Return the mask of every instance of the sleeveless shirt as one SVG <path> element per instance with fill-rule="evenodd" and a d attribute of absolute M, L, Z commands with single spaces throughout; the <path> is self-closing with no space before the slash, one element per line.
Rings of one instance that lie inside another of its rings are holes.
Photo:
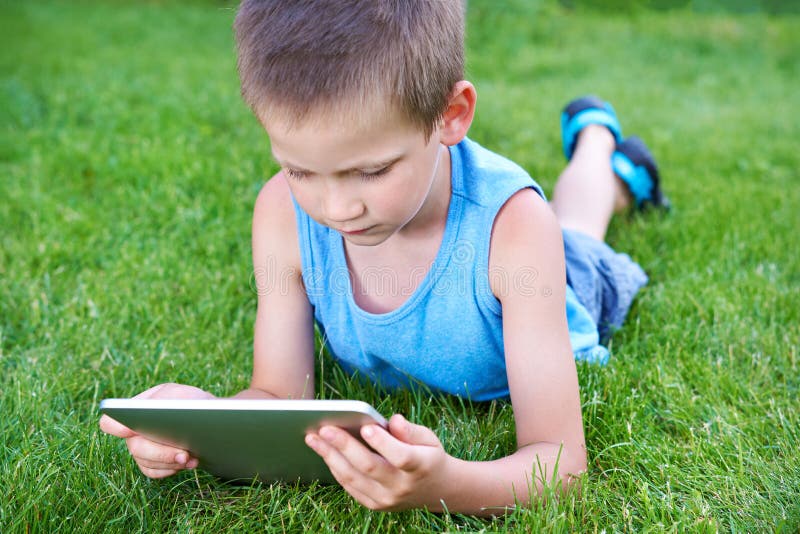
<path fill-rule="evenodd" d="M 318 328 L 331 355 L 349 372 L 357 372 L 383 387 L 391 389 L 421 382 L 433 390 L 466 397 L 478 401 L 509 397 L 504 354 L 501 305 L 490 288 L 490 276 L 501 276 L 501 284 L 536 292 L 536 269 L 515 273 L 489 272 L 489 257 L 491 230 L 498 211 L 515 192 L 530 187 L 543 197 L 543 191 L 521 167 L 465 138 L 462 142 L 449 148 L 451 159 L 451 198 L 441 245 L 429 271 L 400 307 L 387 313 L 373 314 L 362 309 L 355 303 L 342 235 L 316 222 L 294 203 L 302 265 L 302 276 Z M 567 312 L 572 348 L 577 358 L 603 362 L 608 356 L 607 350 L 599 344 L 597 325 L 571 289 L 567 285 Z M 390 270 L 377 269 L 373 272 L 365 271 L 364 276 L 381 276 L 380 282 L 391 291 L 404 286 Z"/>

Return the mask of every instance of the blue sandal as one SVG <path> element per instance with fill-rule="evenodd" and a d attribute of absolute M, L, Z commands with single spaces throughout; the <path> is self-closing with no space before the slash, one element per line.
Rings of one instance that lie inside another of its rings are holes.
<path fill-rule="evenodd" d="M 670 202 L 661 190 L 659 173 L 654 157 L 640 137 L 632 136 L 618 144 L 611 160 L 613 170 L 626 184 L 633 197 L 637 210 L 643 211 L 651 207 L 658 208 L 668 212 L 670 208 Z"/>
<path fill-rule="evenodd" d="M 596 124 L 606 126 L 615 138 L 617 144 L 622 143 L 622 134 L 620 125 L 613 107 L 608 103 L 595 96 L 585 96 L 569 102 L 562 112 L 561 117 L 562 143 L 566 159 L 570 160 L 574 151 L 579 133 L 582 129 L 591 124 Z"/>

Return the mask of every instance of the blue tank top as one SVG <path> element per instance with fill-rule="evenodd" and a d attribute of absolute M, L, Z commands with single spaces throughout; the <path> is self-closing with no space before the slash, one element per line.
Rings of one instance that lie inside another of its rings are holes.
<path fill-rule="evenodd" d="M 339 233 L 315 222 L 295 203 L 304 284 L 318 326 L 329 352 L 347 371 L 360 373 L 382 387 L 397 388 L 421 381 L 433 390 L 466 397 L 479 401 L 507 397 L 509 393 L 504 356 L 501 306 L 490 288 L 489 256 L 491 229 L 499 209 L 517 191 L 530 187 L 544 197 L 542 190 L 521 167 L 465 138 L 459 145 L 450 147 L 452 195 L 440 249 L 426 276 L 404 303 L 392 312 L 375 314 L 364 311 L 355 303 L 342 238 Z M 603 358 L 604 347 L 598 345 L 597 326 L 567 285 L 567 314 L 573 351 L 582 359 Z"/>

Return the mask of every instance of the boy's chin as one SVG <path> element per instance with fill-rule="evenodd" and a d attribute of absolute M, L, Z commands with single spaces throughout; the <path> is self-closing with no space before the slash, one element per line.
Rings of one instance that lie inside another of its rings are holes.
<path fill-rule="evenodd" d="M 338 232 L 348 243 L 359 246 L 375 246 L 381 244 L 392 235 L 384 232 L 377 231 L 373 229 L 368 230 L 356 233 L 352 233 Z"/>

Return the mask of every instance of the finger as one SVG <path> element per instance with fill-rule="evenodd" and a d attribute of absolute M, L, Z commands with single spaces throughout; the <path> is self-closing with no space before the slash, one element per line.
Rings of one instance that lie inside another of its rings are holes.
<path fill-rule="evenodd" d="M 385 461 L 393 467 L 405 471 L 411 471 L 418 467 L 419 463 L 414 450 L 415 446 L 401 441 L 396 438 L 384 429 L 376 425 L 365 425 L 361 430 L 362 437 Z"/>
<path fill-rule="evenodd" d="M 100 429 L 104 432 L 111 435 L 122 438 L 128 438 L 138 435 L 134 431 L 105 414 L 101 416 L 99 423 Z"/>
<path fill-rule="evenodd" d="M 368 477 L 374 479 L 383 479 L 388 475 L 387 470 L 392 467 L 384 458 L 369 449 L 361 442 L 347 432 L 337 427 L 327 426 L 320 429 L 319 436 L 335 447 L 348 461 L 354 468 Z"/>
<path fill-rule="evenodd" d="M 343 483 L 340 479 L 342 475 L 332 470 L 331 471 L 337 481 L 347 493 L 362 505 L 371 510 L 381 510 L 381 504 L 372 496 L 375 492 L 371 490 L 368 492 L 363 491 L 359 488 L 347 482 Z"/>
<path fill-rule="evenodd" d="M 160 390 L 170 385 L 167 383 L 163 383 L 152 387 L 140 393 L 133 397 L 137 399 L 145 399 L 150 398 L 158 394 Z"/>
<path fill-rule="evenodd" d="M 356 469 L 329 443 L 316 434 L 308 434 L 305 441 L 309 447 L 322 457 L 335 479 L 353 498 L 366 507 L 373 510 L 378 510 L 379 506 L 377 501 L 371 497 L 376 492 L 362 487 L 364 480 L 360 475 L 359 477 Z"/>
<path fill-rule="evenodd" d="M 143 398 L 176 399 L 182 400 L 189 399 L 193 400 L 206 399 L 211 399 L 215 398 L 212 394 L 204 391 L 196 387 L 177 383 L 164 383 L 149 389 L 137 396 Z"/>
<path fill-rule="evenodd" d="M 422 466 L 430 447 L 440 448 L 441 444 L 432 431 L 419 425 L 413 425 L 400 416 L 394 416 L 390 421 L 389 429 L 391 433 L 376 425 L 366 425 L 361 431 L 363 439 L 392 466 L 403 471 L 413 471 L 418 469 Z M 410 443 L 404 440 L 415 441 L 422 443 Z M 401 439 L 394 435 L 394 431 L 400 435 Z"/>
<path fill-rule="evenodd" d="M 399 414 L 395 414 L 390 418 L 389 425 L 389 430 L 392 435 L 403 442 L 414 445 L 440 446 L 441 442 L 434 432 L 429 428 L 425 426 L 412 423 Z"/>
<path fill-rule="evenodd" d="M 111 435 L 122 438 L 128 438 L 138 435 L 135 431 L 104 414 L 100 419 L 99 424 L 102 431 Z M 160 384 L 144 391 L 133 397 L 137 399 L 144 399 L 149 398 L 158 393 L 166 384 Z"/>
<path fill-rule="evenodd" d="M 176 472 L 185 469 L 193 469 L 197 467 L 199 463 L 197 459 L 189 457 L 188 461 L 182 462 L 168 462 L 164 463 L 145 459 L 135 458 L 136 461 L 140 468 L 145 468 L 159 470 L 172 470 Z"/>
<path fill-rule="evenodd" d="M 142 473 L 149 478 L 156 479 L 166 478 L 167 477 L 176 474 L 179 470 L 171 469 L 152 469 L 139 465 L 139 468 Z"/>
<path fill-rule="evenodd" d="M 363 502 L 356 494 L 366 497 L 374 493 L 376 483 L 353 465 L 336 447 L 318 434 L 309 433 L 306 437 L 306 442 L 317 454 L 321 456 L 335 478 L 349 493 Z"/>
<path fill-rule="evenodd" d="M 126 440 L 127 447 L 131 454 L 139 465 L 145 467 L 152 469 L 167 469 L 178 470 L 188 467 L 189 462 L 193 459 L 187 451 L 177 448 L 160 444 L 152 441 L 142 436 L 137 435 Z"/>

